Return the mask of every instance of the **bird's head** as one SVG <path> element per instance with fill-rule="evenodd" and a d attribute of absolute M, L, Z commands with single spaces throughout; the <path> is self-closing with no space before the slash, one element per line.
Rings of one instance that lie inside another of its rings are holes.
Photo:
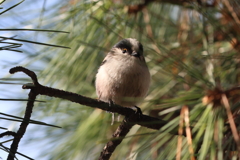
<path fill-rule="evenodd" d="M 112 47 L 114 48 L 112 48 L 110 53 L 117 55 L 122 55 L 129 56 L 139 59 L 141 61 L 145 62 L 145 60 L 143 54 L 143 47 L 141 43 L 135 39 L 131 38 L 126 38 L 128 39 L 124 39 L 119 42 Z"/>

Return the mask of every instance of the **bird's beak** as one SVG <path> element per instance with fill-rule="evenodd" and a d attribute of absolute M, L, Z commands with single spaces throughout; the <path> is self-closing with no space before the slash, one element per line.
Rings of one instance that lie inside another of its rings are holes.
<path fill-rule="evenodd" d="M 132 56 L 139 57 L 141 55 L 135 51 L 134 50 L 131 54 Z"/>

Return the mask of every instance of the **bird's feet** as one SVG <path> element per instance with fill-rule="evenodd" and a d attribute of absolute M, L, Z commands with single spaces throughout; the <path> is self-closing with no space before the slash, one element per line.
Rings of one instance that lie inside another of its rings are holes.
<path fill-rule="evenodd" d="M 136 109 L 136 110 L 135 114 L 139 114 L 137 115 L 142 116 L 142 112 L 140 108 L 136 106 L 133 107 Z"/>
<path fill-rule="evenodd" d="M 143 115 L 141 109 L 139 107 L 135 106 L 134 107 L 130 107 L 135 111 L 135 113 L 138 117 L 139 120 L 142 116 Z"/>
<path fill-rule="evenodd" d="M 108 101 L 109 107 L 112 107 L 114 104 L 115 103 L 111 100 Z"/>

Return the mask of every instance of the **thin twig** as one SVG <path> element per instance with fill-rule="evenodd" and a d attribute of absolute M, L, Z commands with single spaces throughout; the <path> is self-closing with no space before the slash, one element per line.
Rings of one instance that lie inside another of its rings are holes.
<path fill-rule="evenodd" d="M 240 25 L 240 21 L 236 13 L 231 5 L 228 0 L 223 0 L 223 2 L 232 16 L 235 22 L 239 25 Z"/>
<path fill-rule="evenodd" d="M 181 159 L 181 155 L 182 141 L 183 130 L 184 120 L 184 116 L 183 107 L 181 110 L 179 122 L 178 136 L 177 151 L 176 156 L 176 160 L 180 160 Z"/>
<path fill-rule="evenodd" d="M 191 155 L 191 160 L 195 160 L 193 147 L 192 144 L 191 130 L 189 120 L 189 110 L 187 106 L 183 106 L 181 110 L 179 124 L 178 134 L 179 134 L 178 138 L 177 151 L 176 156 L 176 160 L 180 160 L 181 159 L 182 139 L 184 123 L 185 121 L 186 130 L 186 134 L 187 140 L 189 147 L 189 151 Z"/>
<path fill-rule="evenodd" d="M 11 136 L 15 137 L 16 135 L 16 133 L 11 131 L 7 131 L 5 132 L 0 134 L 0 138 L 1 138 L 5 136 Z"/>
<path fill-rule="evenodd" d="M 35 100 L 37 95 L 34 89 L 31 89 L 29 95 L 29 100 L 31 101 L 28 101 L 25 113 L 24 118 L 22 122 L 18 131 L 17 132 L 11 145 L 10 152 L 8 156 L 7 160 L 14 160 L 15 155 L 17 151 L 19 143 L 24 134 L 25 134 L 27 127 L 28 126 L 32 111 L 34 104 L 34 100 Z"/>
<path fill-rule="evenodd" d="M 103 150 L 100 155 L 99 160 L 107 160 L 109 159 L 116 148 L 122 141 L 134 124 L 129 122 L 129 119 L 125 118 L 121 124 L 116 130 L 114 134 L 112 136 L 112 140 L 111 140 L 107 143 L 103 149 Z"/>
<path fill-rule="evenodd" d="M 229 102 L 227 98 L 226 94 L 222 94 L 222 101 L 226 110 L 229 122 L 233 136 L 234 139 L 236 143 L 238 151 L 238 156 L 240 156 L 240 141 L 238 133 L 235 122 L 234 121 L 233 116 L 231 111 Z"/>
<path fill-rule="evenodd" d="M 26 68 L 19 66 L 15 67 L 14 67 L 9 70 L 9 73 L 13 74 L 17 72 L 22 72 L 29 76 L 32 80 L 34 85 L 39 85 L 36 74 L 32 71 L 31 71 Z"/>
<path fill-rule="evenodd" d="M 184 119 L 186 126 L 186 135 L 189 147 L 189 151 L 191 155 L 191 160 L 195 160 L 193 147 L 192 144 L 192 139 L 190 126 L 189 119 L 189 110 L 187 106 L 182 107 L 184 108 Z"/>

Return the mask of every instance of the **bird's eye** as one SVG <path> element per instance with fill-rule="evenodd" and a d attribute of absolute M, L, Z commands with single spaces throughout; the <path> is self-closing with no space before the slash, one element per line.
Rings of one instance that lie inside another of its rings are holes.
<path fill-rule="evenodd" d="M 125 49 L 124 47 L 122 50 L 122 53 L 126 53 L 127 51 L 126 47 Z"/>

